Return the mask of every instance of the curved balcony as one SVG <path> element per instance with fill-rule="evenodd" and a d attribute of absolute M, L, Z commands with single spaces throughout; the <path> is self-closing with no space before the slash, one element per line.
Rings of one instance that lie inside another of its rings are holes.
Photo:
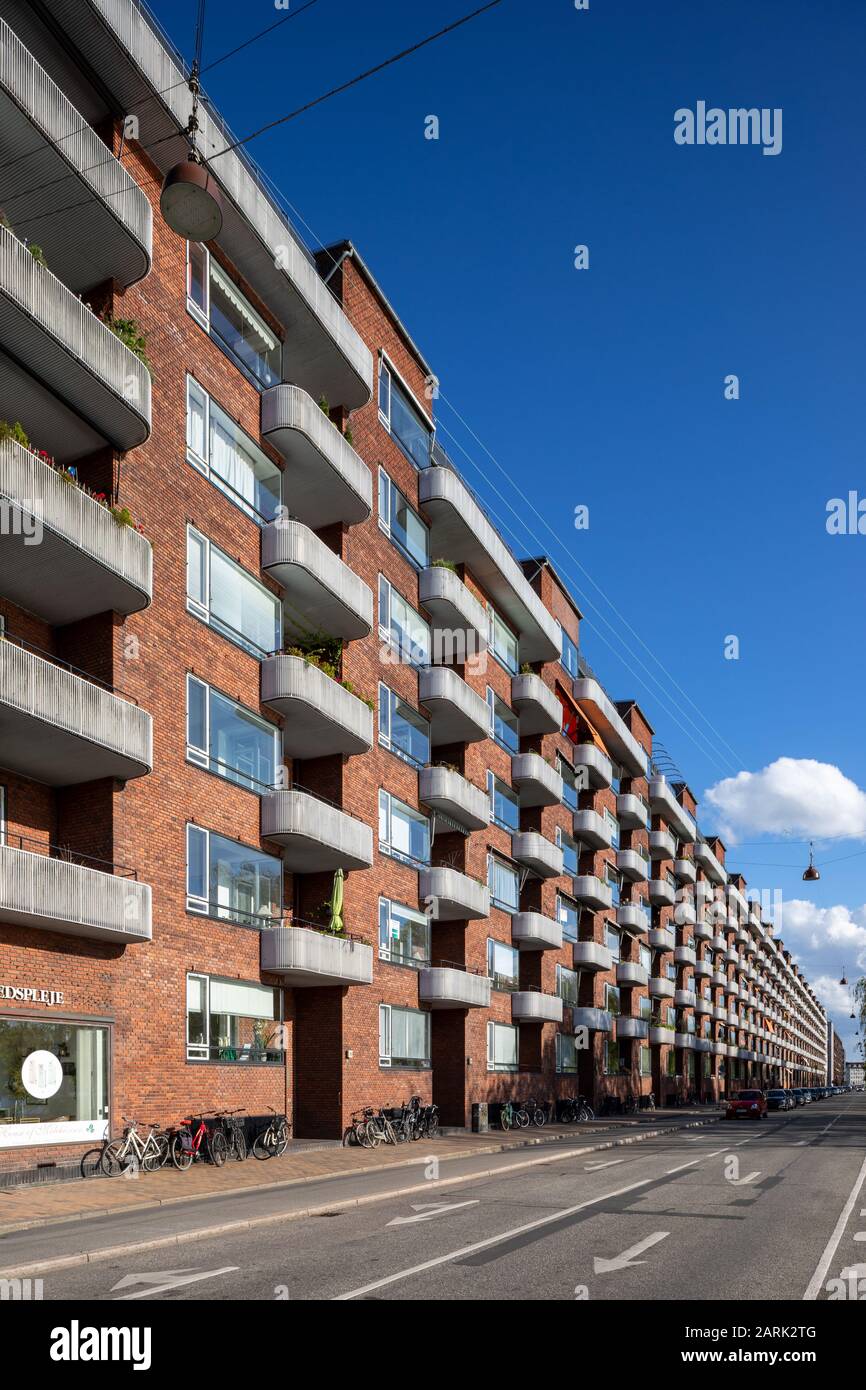
<path fill-rule="evenodd" d="M 558 732 L 562 726 L 563 709 L 555 693 L 538 674 L 520 674 L 512 677 L 511 686 L 511 704 L 519 720 L 520 737 Z"/>
<path fill-rule="evenodd" d="M 617 925 L 634 933 L 644 934 L 650 931 L 650 917 L 643 907 L 635 903 L 619 904 L 616 910 Z"/>
<path fill-rule="evenodd" d="M 610 886 L 595 875 L 579 875 L 574 880 L 574 896 L 581 906 L 596 912 L 609 910 L 612 905 L 612 891 Z"/>
<path fill-rule="evenodd" d="M 612 828 L 605 818 L 595 811 L 590 809 L 579 809 L 573 813 L 573 835 L 583 844 L 595 849 L 611 848 L 612 843 Z"/>
<path fill-rule="evenodd" d="M 649 1041 L 651 1046 L 673 1045 L 675 1037 L 674 1030 L 661 1025 L 651 1025 L 649 1032 Z"/>
<path fill-rule="evenodd" d="M 574 764 L 576 768 L 586 768 L 586 774 L 589 785 L 592 789 L 610 788 L 613 780 L 613 766 L 609 757 L 594 743 L 576 744 L 573 751 Z"/>
<path fill-rule="evenodd" d="M 692 859 L 681 857 L 674 860 L 673 871 L 679 882 L 693 884 L 696 882 L 696 868 Z"/>
<path fill-rule="evenodd" d="M 688 944 L 683 944 L 675 947 L 674 956 L 675 962 L 678 966 L 685 967 L 689 966 L 696 967 L 696 953 L 694 947 Z"/>
<path fill-rule="evenodd" d="M 373 948 L 358 940 L 336 936 L 308 928 L 288 924 L 260 931 L 260 967 L 262 971 L 279 975 L 283 985 L 294 987 L 324 987 L 372 984 L 373 970 Z"/>
<path fill-rule="evenodd" d="M 336 523 L 351 525 L 369 519 L 372 509 L 372 476 L 369 468 L 308 392 L 298 386 L 281 383 L 264 390 L 261 396 L 261 433 L 287 462 L 282 478 L 282 500 L 294 516 L 314 530 Z"/>
<path fill-rule="evenodd" d="M 693 1045 L 695 1051 L 703 1053 L 710 1053 L 712 1046 L 711 1039 L 702 1037 L 695 1036 Z"/>
<path fill-rule="evenodd" d="M 694 1006 L 696 1014 L 700 1016 L 712 1017 L 713 1008 L 711 1002 L 700 995 L 698 995 Z"/>
<path fill-rule="evenodd" d="M 511 997 L 512 1011 L 512 1019 L 515 1023 L 554 1022 L 561 1023 L 563 1016 L 563 1001 L 561 997 L 533 990 L 527 991 L 520 990 L 512 993 Z"/>
<path fill-rule="evenodd" d="M 643 750 L 626 725 L 615 706 L 599 682 L 594 677 L 575 679 L 572 689 L 574 700 L 586 714 L 593 728 L 599 732 L 606 746 L 631 776 L 644 776 L 646 771 L 646 760 Z"/>
<path fill-rule="evenodd" d="M 648 862 L 640 852 L 634 849 L 619 849 L 616 855 L 616 867 L 623 877 L 633 882 L 647 881 L 649 868 Z"/>
<path fill-rule="evenodd" d="M 691 843 L 695 840 L 697 832 L 694 820 L 677 799 L 676 795 L 664 776 L 656 776 L 649 779 L 648 786 L 648 794 L 650 806 L 653 813 L 661 816 L 682 842 Z"/>
<path fill-rule="evenodd" d="M 714 1005 L 713 1010 L 713 1017 L 714 1021 L 726 1024 L 728 1016 L 726 1009 L 717 1005 Z"/>
<path fill-rule="evenodd" d="M 639 1040 L 643 1041 L 649 1039 L 650 1025 L 648 1020 L 634 1017 L 620 1015 L 616 1019 L 616 1036 L 618 1041 Z"/>
<path fill-rule="evenodd" d="M 347 641 L 369 635 L 373 622 L 373 596 L 370 589 L 309 527 L 298 521 L 281 518 L 265 527 L 262 533 L 262 568 L 282 587 L 284 627 L 288 634 L 301 635 L 318 630 Z"/>
<path fill-rule="evenodd" d="M 457 472 L 445 465 L 423 468 L 419 475 L 419 501 L 431 523 L 431 552 L 457 563 L 465 563 L 503 618 L 518 635 L 520 661 L 556 661 L 561 653 L 561 636 L 558 626 L 537 595 L 517 562 Z"/>
<path fill-rule="evenodd" d="M 32 842 L 20 840 L 14 844 L 0 844 L 0 922 L 98 941 L 120 944 L 134 944 L 150 940 L 152 936 L 151 888 L 123 871 L 112 872 L 113 866 L 98 867 L 98 861 L 84 859 L 78 864 L 64 847 L 54 851 L 63 858 L 55 858 L 46 853 L 47 845 L 37 849 L 26 848 Z"/>
<path fill-rule="evenodd" d="M 10 230 L 0 227 L 0 417 L 21 421 L 46 452 L 67 463 L 108 444 L 122 451 L 133 449 L 149 438 L 151 417 L 151 376 L 142 361 L 48 269 L 40 265 Z"/>
<path fill-rule="evenodd" d="M 611 1033 L 613 1029 L 613 1016 L 608 1011 L 593 1007 L 573 1008 L 572 1014 L 573 1024 L 575 1031 L 579 1028 L 585 1028 L 590 1032 Z"/>
<path fill-rule="evenodd" d="M 676 1048 L 688 1050 L 695 1049 L 696 1039 L 694 1034 L 687 1032 L 676 1032 L 674 1040 Z"/>
<path fill-rule="evenodd" d="M 446 767 L 430 766 L 421 769 L 419 775 L 419 799 L 434 812 L 451 820 L 468 830 L 476 830 L 488 825 L 490 817 L 490 802 L 487 793 L 477 787 L 458 772 Z"/>
<path fill-rule="evenodd" d="M 430 616 L 432 631 L 437 634 L 442 653 L 438 659 L 442 661 L 454 660 L 462 662 L 487 650 L 489 621 L 486 609 L 454 571 L 442 565 L 431 565 L 420 573 L 418 584 L 418 596 L 420 604 Z"/>
<path fill-rule="evenodd" d="M 675 938 L 673 930 L 669 928 L 652 928 L 649 933 L 649 944 L 654 949 L 662 951 L 672 951 L 675 947 Z"/>
<path fill-rule="evenodd" d="M 267 792 L 261 799 L 261 836 L 282 846 L 282 858 L 287 868 L 296 873 L 313 873 L 342 869 L 347 871 L 372 867 L 373 858 L 373 839 L 371 826 L 301 788 Z"/>
<path fill-rule="evenodd" d="M 0 748 L 3 767 L 24 777 L 56 788 L 109 778 L 124 781 L 147 774 L 153 766 L 151 716 L 134 703 L 54 661 L 49 654 L 39 654 L 18 644 L 8 636 L 0 644 Z"/>
<path fill-rule="evenodd" d="M 674 837 L 668 830 L 650 830 L 649 835 L 649 853 L 652 860 L 673 860 L 676 852 L 676 842 Z"/>
<path fill-rule="evenodd" d="M 681 898 L 675 903 L 674 920 L 677 926 L 681 927 L 692 926 L 696 925 L 696 911 L 694 903 L 690 898 Z"/>
<path fill-rule="evenodd" d="M 623 829 L 648 829 L 649 815 L 648 808 L 640 797 L 633 793 L 619 793 L 617 797 L 617 817 Z"/>
<path fill-rule="evenodd" d="M 713 939 L 714 930 L 710 923 L 703 919 L 697 918 L 693 925 L 693 934 L 696 940 L 709 942 Z"/>
<path fill-rule="evenodd" d="M 675 887 L 665 879 L 649 879 L 648 892 L 649 901 L 656 906 L 674 906 L 676 895 Z"/>
<path fill-rule="evenodd" d="M 648 982 L 648 991 L 651 998 L 666 1000 L 673 1000 L 675 993 L 675 985 L 673 981 L 660 977 L 651 977 Z"/>
<path fill-rule="evenodd" d="M 55 272 L 72 289 L 79 293 L 112 278 L 125 289 L 148 274 L 152 251 L 152 213 L 146 195 L 4 21 L 0 20 L 0 120 L 4 133 L 4 203 L 14 208 L 13 222 L 25 227 L 38 219 L 38 240 Z"/>
<path fill-rule="evenodd" d="M 486 701 L 461 678 L 456 671 L 448 667 L 432 666 L 421 670 L 419 677 L 419 701 L 427 708 L 431 719 L 430 733 L 433 746 L 455 743 L 479 742 L 489 736 L 490 713 Z"/>
<path fill-rule="evenodd" d="M 705 873 L 714 883 L 722 885 L 726 884 L 727 880 L 726 872 L 717 857 L 706 842 L 698 838 L 694 843 L 693 855 L 696 863 L 703 869 Z"/>
<path fill-rule="evenodd" d="M 592 973 L 607 972 L 611 970 L 613 964 L 611 952 L 607 947 L 593 941 L 582 941 L 573 944 L 573 964 L 575 969 Z"/>
<path fill-rule="evenodd" d="M 0 442 L 0 502 L 7 502 L 9 521 L 3 528 L 3 543 L 0 549 L 0 594 L 57 627 L 110 611 L 126 616 L 146 608 L 152 597 L 152 551 L 150 543 L 132 527 L 118 524 L 107 509 L 22 445 L 10 440 Z"/>
<path fill-rule="evenodd" d="M 712 1040 L 711 1043 L 710 1050 L 713 1055 L 717 1057 L 727 1057 L 728 1053 L 727 1045 L 726 1043 Z"/>
<path fill-rule="evenodd" d="M 644 987 L 648 982 L 649 972 L 644 966 L 637 962 L 621 962 L 616 965 L 616 979 L 617 985 L 626 988 Z"/>
<path fill-rule="evenodd" d="M 278 654 L 266 658 L 262 663 L 261 700 L 284 717 L 283 744 L 284 753 L 294 758 L 310 758 L 338 754 L 352 755 L 368 751 L 373 744 L 373 712 L 364 702 L 314 665 L 300 657 L 286 654 Z"/>
<path fill-rule="evenodd" d="M 512 944 L 523 951 L 552 950 L 561 949 L 563 943 L 562 924 L 537 912 L 521 912 L 511 916 Z"/>
<path fill-rule="evenodd" d="M 454 967 L 432 967 L 421 969 L 419 973 L 419 1001 L 428 1004 L 431 1009 L 453 1009 L 486 1008 L 490 1006 L 492 981 L 489 977 L 479 975 Z"/>
<path fill-rule="evenodd" d="M 694 966 L 695 977 L 702 979 L 711 979 L 713 972 L 713 968 L 711 963 L 704 959 L 696 959 Z"/>
<path fill-rule="evenodd" d="M 512 783 L 518 794 L 521 808 L 526 808 L 561 804 L 563 792 L 563 779 L 549 763 L 537 752 L 519 753 L 512 757 Z"/>
<path fill-rule="evenodd" d="M 512 855 L 515 860 L 543 879 L 557 877 L 563 874 L 563 851 L 536 831 L 515 833 L 512 837 Z"/>
<path fill-rule="evenodd" d="M 489 888 L 469 876 L 453 868 L 441 866 L 422 869 L 419 878 L 419 893 L 421 901 L 429 907 L 431 917 L 436 921 L 449 920 L 467 921 L 487 918 L 490 910 Z"/>
<path fill-rule="evenodd" d="M 696 1003 L 696 995 L 693 990 L 684 988 L 675 990 L 674 1002 L 676 1007 L 684 1009 L 689 1008 L 694 1008 Z"/>

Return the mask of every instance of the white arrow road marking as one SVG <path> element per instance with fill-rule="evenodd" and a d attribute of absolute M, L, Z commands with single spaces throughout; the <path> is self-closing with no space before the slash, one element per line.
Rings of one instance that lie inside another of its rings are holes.
<path fill-rule="evenodd" d="M 392 1226 L 422 1222 L 455 1210 L 478 1204 L 480 1198 L 457 1203 L 442 1203 L 412 1204 L 412 1208 L 416 1215 L 407 1217 L 397 1217 L 387 1223 L 388 1226 Z"/>
<path fill-rule="evenodd" d="M 193 1283 L 236 1271 L 240 1267 L 234 1266 L 227 1266 L 222 1268 L 196 1273 L 187 1270 L 163 1271 L 158 1273 L 130 1275 L 124 1277 L 113 1288 L 111 1292 L 138 1284 L 150 1284 L 152 1287 L 141 1289 L 136 1292 L 122 1295 L 117 1301 L 133 1300 L 169 1291 Z"/>
<path fill-rule="evenodd" d="M 599 1171 L 619 1164 L 625 1161 L 624 1159 L 606 1161 L 604 1162 L 586 1165 L 584 1171 L 589 1172 Z"/>
<path fill-rule="evenodd" d="M 862 1232 L 855 1233 L 853 1237 L 854 1241 L 861 1242 L 866 1242 L 866 1231 Z"/>
<path fill-rule="evenodd" d="M 594 1274 L 599 1274 L 617 1271 L 647 1262 L 635 1258 L 667 1237 L 671 1233 L 663 1232 L 656 1232 L 630 1248 L 619 1256 L 609 1259 L 594 1257 Z"/>
<path fill-rule="evenodd" d="M 846 1228 L 848 1222 L 866 1178 L 866 1159 L 864 1159 L 850 1195 L 844 1206 L 833 1232 L 803 1297 L 804 1301 L 816 1301 L 823 1287 L 826 1275 Z"/>

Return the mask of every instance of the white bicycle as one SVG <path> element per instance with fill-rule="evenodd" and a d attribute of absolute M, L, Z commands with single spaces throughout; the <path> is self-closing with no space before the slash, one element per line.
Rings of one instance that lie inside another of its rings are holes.
<path fill-rule="evenodd" d="M 164 1166 L 169 1156 L 170 1148 L 168 1136 L 159 1130 L 157 1124 L 149 1124 L 147 1136 L 143 1140 L 138 1131 L 138 1122 L 124 1117 L 125 1128 L 122 1138 L 108 1142 L 103 1149 L 100 1159 L 101 1170 L 107 1176 L 112 1177 L 138 1170 L 153 1172 Z"/>

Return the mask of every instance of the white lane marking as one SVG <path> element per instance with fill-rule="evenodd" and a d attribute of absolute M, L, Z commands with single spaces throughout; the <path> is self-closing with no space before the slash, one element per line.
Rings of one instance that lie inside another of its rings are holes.
<path fill-rule="evenodd" d="M 697 1165 L 703 1160 L 699 1159 L 696 1159 L 668 1170 L 666 1170 L 668 1175 L 680 1172 Z"/>
<path fill-rule="evenodd" d="M 840 1242 L 866 1177 L 866 1159 L 864 1159 L 850 1195 L 841 1213 L 834 1230 L 803 1297 L 803 1301 L 815 1301 L 823 1286 L 826 1275 Z"/>
<path fill-rule="evenodd" d="M 639 1189 L 657 1180 L 653 1178 L 646 1178 L 617 1190 L 572 1206 L 445 1254 L 372 1282 L 343 1294 L 335 1296 L 331 1301 L 349 1301 L 391 1284 L 507 1241 L 516 1237 L 555 1223 L 590 1207 Z"/>
<path fill-rule="evenodd" d="M 595 1275 L 612 1272 L 647 1263 L 635 1258 L 667 1237 L 671 1233 L 662 1231 L 653 1234 L 631 1247 L 620 1255 L 613 1258 L 594 1257 L 594 1271 Z"/>
<path fill-rule="evenodd" d="M 599 1163 L 585 1165 L 584 1171 L 589 1172 L 594 1172 L 614 1166 L 618 1165 L 625 1161 L 624 1159 L 617 1159 Z"/>
<path fill-rule="evenodd" d="M 811 1141 L 805 1140 L 793 1141 L 792 1146 L 804 1146 L 808 1145 Z"/>
<path fill-rule="evenodd" d="M 440 1215 L 470 1206 L 479 1204 L 479 1198 L 456 1203 L 444 1203 L 412 1204 L 412 1209 L 416 1214 L 412 1216 L 396 1217 L 386 1224 L 389 1226 L 396 1226 L 406 1224 L 413 1224 L 430 1220 Z"/>
<path fill-rule="evenodd" d="M 732 1180 L 731 1179 L 732 1185 L 740 1186 L 745 1185 L 750 1183 L 760 1176 L 760 1170 L 757 1170 L 740 1179 Z"/>
<path fill-rule="evenodd" d="M 151 1284 L 152 1286 L 122 1296 L 115 1301 L 125 1301 L 138 1299 L 173 1290 L 180 1287 L 236 1271 L 239 1267 L 227 1266 L 221 1268 L 192 1274 L 185 1271 L 168 1271 L 152 1274 L 127 1275 L 113 1287 L 112 1291 L 137 1284 Z"/>
<path fill-rule="evenodd" d="M 820 1131 L 820 1135 L 826 1134 L 841 1117 L 841 1115 L 836 1115 L 824 1129 Z"/>
<path fill-rule="evenodd" d="M 859 1242 L 866 1242 L 866 1231 L 862 1232 L 855 1233 L 853 1237 L 854 1241 Z"/>

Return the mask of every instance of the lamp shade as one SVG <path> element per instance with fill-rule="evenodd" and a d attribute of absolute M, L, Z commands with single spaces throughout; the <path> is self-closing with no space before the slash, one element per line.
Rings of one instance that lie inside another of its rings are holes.
<path fill-rule="evenodd" d="M 175 165 L 166 175 L 160 195 L 160 207 L 163 219 L 172 230 L 185 239 L 196 242 L 208 242 L 219 235 L 223 224 L 222 200 L 215 181 L 205 166 L 191 159 Z"/>

